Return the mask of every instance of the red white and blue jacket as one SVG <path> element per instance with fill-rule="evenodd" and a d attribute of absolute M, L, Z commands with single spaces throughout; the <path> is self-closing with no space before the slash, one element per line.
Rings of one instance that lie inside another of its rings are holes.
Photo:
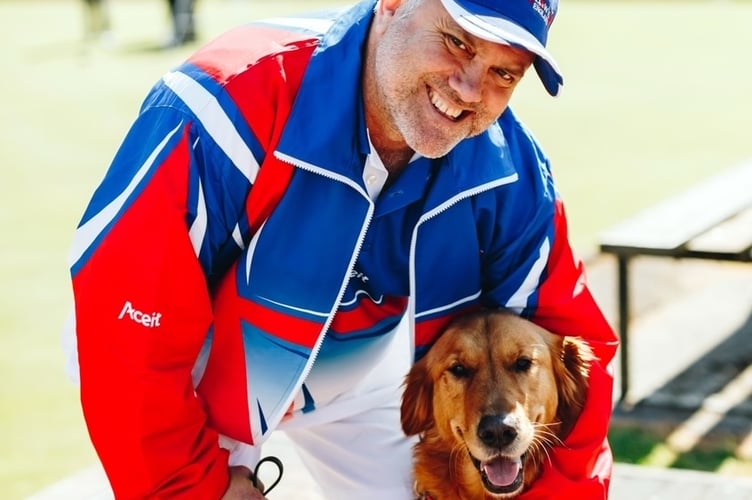
<path fill-rule="evenodd" d="M 463 141 L 445 157 L 411 166 L 399 181 L 423 186 L 402 212 L 401 224 L 383 223 L 378 205 L 367 194 L 362 175 L 367 145 L 360 82 L 363 49 L 374 6 L 369 0 L 333 19 L 323 16 L 261 22 L 237 28 L 207 45 L 155 85 L 91 201 L 76 232 L 71 259 L 82 405 L 91 437 L 117 498 L 220 498 L 228 484 L 227 453 L 216 444 L 220 433 L 247 443 L 260 444 L 290 410 L 325 338 L 331 335 L 378 335 L 393 328 L 404 313 L 408 314 L 417 358 L 422 355 L 452 316 L 483 306 L 511 308 L 554 332 L 585 337 L 601 360 L 592 369 L 590 395 L 580 420 L 566 443 L 552 451 L 543 476 L 524 498 L 606 498 L 612 462 L 606 438 L 612 401 L 612 377 L 608 369 L 618 342 L 586 287 L 584 269 L 568 245 L 565 213 L 553 182 L 549 162 L 532 136 L 508 109 L 485 134 Z M 363 252 L 376 239 L 390 242 L 389 260 L 370 263 L 371 268 L 394 274 L 385 302 L 346 309 L 342 302 Z M 378 220 L 378 237 L 370 234 Z"/>

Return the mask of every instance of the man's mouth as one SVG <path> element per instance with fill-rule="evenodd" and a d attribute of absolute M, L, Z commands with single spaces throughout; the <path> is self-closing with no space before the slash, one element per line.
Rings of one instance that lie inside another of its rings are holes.
<path fill-rule="evenodd" d="M 428 92 L 429 98 L 433 106 L 436 110 L 447 118 L 453 121 L 458 121 L 463 115 L 463 109 L 455 106 L 441 98 L 438 94 L 429 88 Z"/>
<path fill-rule="evenodd" d="M 523 486 L 524 476 L 524 464 L 527 454 L 527 452 L 520 457 L 513 457 L 499 456 L 487 461 L 481 461 L 470 455 L 473 463 L 480 473 L 484 486 L 490 493 L 497 494 L 508 494 L 517 492 Z"/>

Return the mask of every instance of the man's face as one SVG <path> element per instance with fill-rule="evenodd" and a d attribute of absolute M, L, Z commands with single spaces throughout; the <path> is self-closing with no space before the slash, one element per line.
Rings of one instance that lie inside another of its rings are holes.
<path fill-rule="evenodd" d="M 375 36 L 379 36 L 372 61 L 375 84 L 366 97 L 370 116 L 379 122 L 379 126 L 389 130 L 392 140 L 399 135 L 409 147 L 427 157 L 443 156 L 463 139 L 482 133 L 500 116 L 507 106 L 514 89 L 534 59 L 534 55 L 523 49 L 493 43 L 473 36 L 461 29 L 446 11 L 439 0 L 422 0 L 412 8 L 406 7 L 412 0 L 382 0 L 375 24 Z"/>

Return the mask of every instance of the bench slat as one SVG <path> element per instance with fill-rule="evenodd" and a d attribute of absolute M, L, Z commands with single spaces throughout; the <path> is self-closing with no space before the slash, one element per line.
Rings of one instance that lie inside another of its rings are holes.
<path fill-rule="evenodd" d="M 711 178 L 705 182 L 675 197 L 643 211 L 600 235 L 601 251 L 620 254 L 633 254 L 673 255 L 689 241 L 737 214 L 752 205 L 752 162 L 747 162 Z"/>
<path fill-rule="evenodd" d="M 686 249 L 690 252 L 701 252 L 710 254 L 737 255 L 740 260 L 752 260 L 750 253 L 752 246 L 752 207 L 689 242 Z"/>

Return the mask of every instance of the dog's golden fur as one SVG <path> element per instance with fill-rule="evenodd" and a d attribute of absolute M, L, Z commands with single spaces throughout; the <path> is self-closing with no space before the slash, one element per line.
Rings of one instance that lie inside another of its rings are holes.
<path fill-rule="evenodd" d="M 450 325 L 422 359 L 414 365 L 407 377 L 402 402 L 402 427 L 406 434 L 421 436 L 414 449 L 414 469 L 417 495 L 436 500 L 497 500 L 515 497 L 530 485 L 539 474 L 549 447 L 560 445 L 579 416 L 587 391 L 587 377 L 593 353 L 582 339 L 555 335 L 507 311 L 486 311 L 461 317 Z"/>

